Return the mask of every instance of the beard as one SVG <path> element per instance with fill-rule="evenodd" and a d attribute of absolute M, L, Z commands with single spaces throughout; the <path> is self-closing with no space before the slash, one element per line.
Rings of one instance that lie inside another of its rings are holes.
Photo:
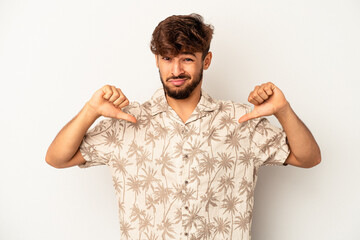
<path fill-rule="evenodd" d="M 165 80 L 163 79 L 159 70 L 160 79 L 164 89 L 166 95 L 167 95 L 172 98 L 177 99 L 184 99 L 188 98 L 201 81 L 203 76 L 203 68 L 201 68 L 199 74 L 195 75 L 192 82 L 184 88 L 178 87 L 174 90 L 167 86 L 165 82 L 166 82 L 171 79 L 191 79 L 191 76 L 190 76 L 186 74 L 181 74 L 175 77 L 170 77 Z"/>

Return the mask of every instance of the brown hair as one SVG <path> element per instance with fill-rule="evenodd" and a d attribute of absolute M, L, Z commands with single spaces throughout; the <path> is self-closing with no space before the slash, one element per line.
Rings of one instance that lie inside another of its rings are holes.
<path fill-rule="evenodd" d="M 188 15 L 173 15 L 160 22 L 153 32 L 150 46 L 151 50 L 154 54 L 175 56 L 182 52 L 202 52 L 204 59 L 210 48 L 210 44 L 214 30 L 212 25 L 204 23 L 201 15 L 195 13 Z"/>

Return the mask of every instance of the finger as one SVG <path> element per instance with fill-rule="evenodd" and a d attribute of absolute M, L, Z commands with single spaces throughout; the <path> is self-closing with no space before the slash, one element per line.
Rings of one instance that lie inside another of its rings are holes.
<path fill-rule="evenodd" d="M 121 96 L 117 89 L 113 86 L 111 86 L 112 91 L 112 95 L 111 96 L 108 100 L 111 102 L 113 102 Z"/>
<path fill-rule="evenodd" d="M 123 96 L 120 97 L 113 102 L 113 103 L 116 107 L 120 107 L 121 104 L 127 100 L 127 98 Z"/>
<path fill-rule="evenodd" d="M 242 123 L 251 119 L 253 119 L 259 117 L 259 115 L 254 111 L 251 112 L 246 114 L 241 117 L 238 121 L 240 123 Z"/>
<path fill-rule="evenodd" d="M 116 114 L 116 118 L 121 119 L 134 123 L 138 122 L 137 121 L 135 117 L 122 111 L 119 111 L 117 115 Z"/>
<path fill-rule="evenodd" d="M 249 97 L 252 97 L 250 98 L 252 101 L 249 100 L 249 102 L 253 103 L 254 105 L 258 105 L 262 103 L 264 100 L 258 95 L 258 91 L 260 87 L 261 86 L 256 86 L 254 90 L 250 95 Z"/>
<path fill-rule="evenodd" d="M 116 106 L 117 106 L 117 107 L 125 101 L 127 100 L 126 96 L 121 93 L 120 92 L 120 96 L 112 103 Z"/>
<path fill-rule="evenodd" d="M 267 95 L 270 96 L 273 94 L 273 91 L 270 85 L 265 85 L 264 88 L 263 88 Z"/>
<path fill-rule="evenodd" d="M 258 105 L 259 105 L 264 102 L 264 98 L 263 100 L 258 93 L 254 93 L 253 97 L 254 101 L 255 99 L 257 103 L 258 101 Z"/>
<path fill-rule="evenodd" d="M 273 95 L 275 87 L 275 85 L 273 83 L 269 82 L 267 83 L 265 83 L 264 86 L 264 90 L 269 96 Z"/>
<path fill-rule="evenodd" d="M 124 101 L 120 104 L 117 106 L 117 107 L 121 109 L 129 105 L 129 100 L 128 99 L 124 99 L 126 100 Z"/>
<path fill-rule="evenodd" d="M 269 83 L 265 83 L 273 90 L 277 87 L 271 82 L 267 82 Z"/>
<path fill-rule="evenodd" d="M 105 85 L 102 90 L 103 90 L 104 96 L 103 94 L 103 98 L 107 100 L 111 97 L 112 93 L 112 90 L 110 86 L 109 85 Z"/>
<path fill-rule="evenodd" d="M 263 101 L 266 101 L 269 97 L 267 93 L 265 92 L 264 87 L 265 86 L 261 86 L 258 91 L 259 92 L 257 92 L 259 96 L 260 96 Z"/>
<path fill-rule="evenodd" d="M 248 98 L 248 101 L 254 105 L 256 106 L 259 105 L 259 101 L 258 103 L 253 97 L 251 93 Z"/>

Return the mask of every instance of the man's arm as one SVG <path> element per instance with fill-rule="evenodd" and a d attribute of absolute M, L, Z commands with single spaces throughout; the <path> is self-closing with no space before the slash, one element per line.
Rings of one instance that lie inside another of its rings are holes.
<path fill-rule="evenodd" d="M 106 85 L 94 93 L 91 99 L 85 105 L 78 115 L 67 124 L 57 135 L 49 147 L 45 158 L 46 162 L 52 166 L 58 168 L 66 168 L 84 163 L 85 161 L 80 152 L 79 148 L 84 137 L 87 131 L 97 118 L 101 116 L 122 119 L 132 122 L 136 122 L 136 118 L 120 110 L 129 104 L 129 101 L 121 91 L 121 90 L 112 86 Z"/>
<path fill-rule="evenodd" d="M 246 114 L 239 119 L 240 123 L 250 119 L 265 116 L 273 115 L 278 119 L 284 130 L 287 136 L 288 143 L 291 151 L 285 163 L 288 164 L 300 167 L 309 168 L 319 164 L 321 160 L 321 155 L 319 147 L 310 131 L 305 125 L 297 116 L 285 98 L 284 94 L 272 83 L 267 83 L 257 87 L 249 94 L 249 102 L 255 105 L 254 109 L 251 113 Z"/>
<path fill-rule="evenodd" d="M 291 152 L 285 163 L 288 164 L 300 167 L 310 168 L 320 163 L 321 157 L 320 149 L 309 129 L 305 125 L 297 116 L 289 104 L 282 112 L 275 114 L 275 116 L 279 121 L 283 128 L 287 136 L 288 142 Z"/>

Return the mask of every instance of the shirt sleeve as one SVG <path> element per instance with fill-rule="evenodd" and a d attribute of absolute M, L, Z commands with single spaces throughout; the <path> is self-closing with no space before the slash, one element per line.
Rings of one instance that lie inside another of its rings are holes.
<path fill-rule="evenodd" d="M 287 158 L 290 152 L 285 132 L 281 129 L 275 126 L 271 125 L 269 121 L 265 118 L 252 119 L 254 126 L 251 136 L 251 144 L 254 152 L 255 152 L 257 161 L 260 166 L 265 165 L 283 165 Z"/>
<path fill-rule="evenodd" d="M 109 161 L 114 150 L 114 145 L 116 146 L 119 142 L 118 138 L 119 132 L 115 127 L 116 123 L 116 120 L 108 118 L 101 121 L 94 127 L 87 131 L 80 146 L 80 151 L 83 157 L 87 161 L 83 164 L 77 165 L 81 168 L 85 168 L 93 166 L 104 165 L 108 164 Z"/>

